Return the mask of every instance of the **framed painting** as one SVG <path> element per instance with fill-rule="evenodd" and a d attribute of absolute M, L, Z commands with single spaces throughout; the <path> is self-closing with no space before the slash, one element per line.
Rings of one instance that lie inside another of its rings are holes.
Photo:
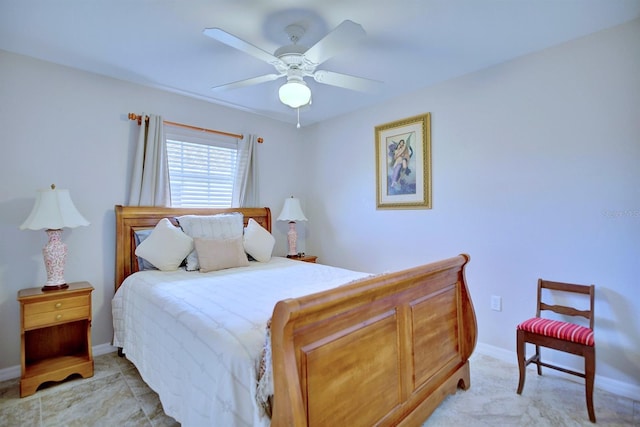
<path fill-rule="evenodd" d="M 380 125 L 375 127 L 377 209 L 431 209 L 431 143 L 430 112 L 422 115 L 412 117 Z"/>

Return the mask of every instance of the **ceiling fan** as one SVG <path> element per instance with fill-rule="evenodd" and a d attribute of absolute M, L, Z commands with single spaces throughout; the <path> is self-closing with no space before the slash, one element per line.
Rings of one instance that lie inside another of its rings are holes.
<path fill-rule="evenodd" d="M 213 91 L 239 88 L 272 81 L 286 76 L 287 82 L 280 87 L 279 94 L 280 101 L 292 108 L 298 108 L 311 103 L 311 92 L 303 77 L 311 77 L 319 83 L 360 91 L 370 91 L 375 89 L 381 82 L 373 80 L 325 70 L 317 70 L 318 66 L 330 58 L 353 46 L 367 35 L 361 25 L 349 20 L 345 20 L 323 38 L 310 48 L 297 44 L 305 32 L 305 28 L 299 24 L 288 25 L 285 29 L 291 43 L 278 49 L 272 54 L 245 41 L 219 28 L 207 28 L 202 31 L 205 35 L 266 62 L 274 66 L 277 72 L 213 87 Z"/>

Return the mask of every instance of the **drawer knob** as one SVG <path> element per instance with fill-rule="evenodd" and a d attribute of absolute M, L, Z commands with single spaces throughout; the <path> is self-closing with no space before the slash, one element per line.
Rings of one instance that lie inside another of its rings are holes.
<path fill-rule="evenodd" d="M 61 314 L 57 314 L 56 316 L 56 320 L 58 320 L 62 319 L 63 315 Z"/>
<path fill-rule="evenodd" d="M 59 308 L 62 307 L 62 303 L 61 302 L 57 302 L 55 305 L 55 308 Z"/>

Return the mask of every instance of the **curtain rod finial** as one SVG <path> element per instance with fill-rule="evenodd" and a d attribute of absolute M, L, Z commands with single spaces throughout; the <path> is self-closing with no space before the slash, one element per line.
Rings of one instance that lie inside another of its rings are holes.
<path fill-rule="evenodd" d="M 134 113 L 129 112 L 131 113 L 128 113 L 128 118 L 131 120 L 136 120 L 139 126 L 140 124 L 141 126 L 142 116 L 140 115 L 138 115 Z"/>

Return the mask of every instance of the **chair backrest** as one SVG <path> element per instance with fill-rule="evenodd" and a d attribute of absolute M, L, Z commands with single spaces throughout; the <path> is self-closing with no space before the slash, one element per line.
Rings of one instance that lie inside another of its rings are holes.
<path fill-rule="evenodd" d="M 537 307 L 536 317 L 541 317 L 541 311 L 546 310 L 552 311 L 558 314 L 570 316 L 580 316 L 586 318 L 589 322 L 589 328 L 594 329 L 594 301 L 595 285 L 584 285 L 556 282 L 538 279 L 538 284 Z M 587 295 L 589 298 L 589 309 L 585 309 L 581 310 L 574 307 L 563 305 L 556 305 L 548 304 L 543 301 L 543 289 L 548 289 L 552 291 L 556 291 L 577 294 Z"/>

